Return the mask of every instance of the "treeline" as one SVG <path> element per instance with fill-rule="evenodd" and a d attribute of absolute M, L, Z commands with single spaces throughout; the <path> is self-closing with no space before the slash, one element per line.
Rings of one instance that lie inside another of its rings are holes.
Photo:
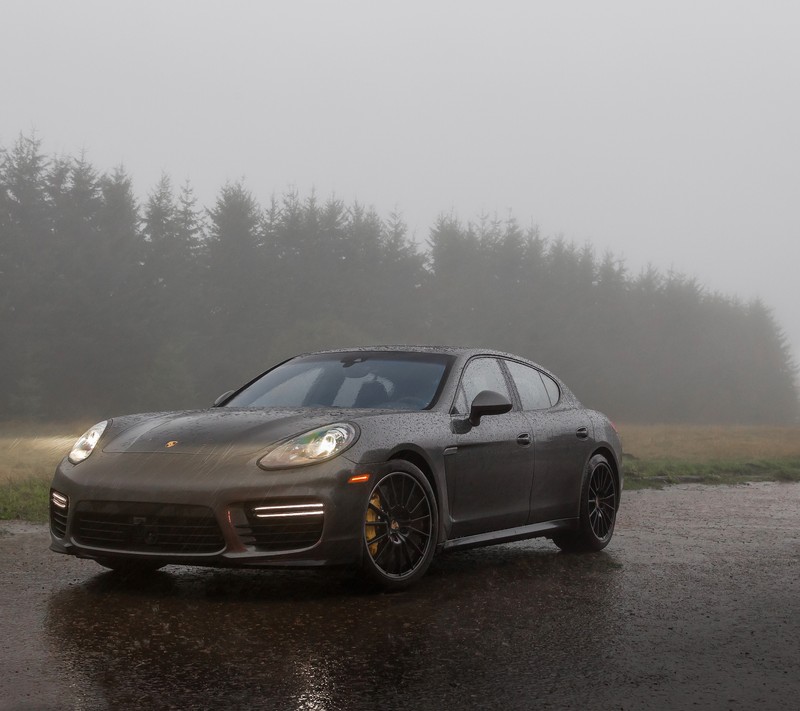
<path fill-rule="evenodd" d="M 121 169 L 101 174 L 85 157 L 45 156 L 36 137 L 22 137 L 0 155 L 0 418 L 68 419 L 102 417 L 129 411 L 206 406 L 219 394 L 284 358 L 304 350 L 371 343 L 439 343 L 495 347 L 528 356 L 559 373 L 583 401 L 622 421 L 771 423 L 795 420 L 798 406 L 790 348 L 767 307 L 707 292 L 693 279 L 652 269 L 631 277 L 620 260 L 520 227 L 515 220 L 482 218 L 466 224 L 443 215 L 430 230 L 427 251 L 417 248 L 399 214 L 383 218 L 364 206 L 288 193 L 262 205 L 241 182 L 224 185 L 211 209 L 202 209 L 188 184 L 177 188 L 164 176 L 140 206 L 129 176 Z"/>

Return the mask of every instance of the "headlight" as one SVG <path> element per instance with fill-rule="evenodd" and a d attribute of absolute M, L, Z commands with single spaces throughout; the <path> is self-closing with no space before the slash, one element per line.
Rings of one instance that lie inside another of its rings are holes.
<path fill-rule="evenodd" d="M 258 461 L 259 466 L 268 470 L 302 466 L 329 460 L 339 455 L 351 446 L 357 439 L 359 433 L 355 426 L 347 423 L 337 423 L 307 432 L 277 446 Z"/>
<path fill-rule="evenodd" d="M 102 421 L 89 429 L 78 439 L 69 454 L 67 459 L 73 464 L 77 464 L 85 460 L 91 454 L 100 438 L 108 425 L 108 421 Z"/>

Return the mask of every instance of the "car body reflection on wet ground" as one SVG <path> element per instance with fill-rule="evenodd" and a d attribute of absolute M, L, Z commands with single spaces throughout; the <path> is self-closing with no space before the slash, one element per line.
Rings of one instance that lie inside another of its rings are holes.
<path fill-rule="evenodd" d="M 563 555 L 545 542 L 531 541 L 441 556 L 416 588 L 399 594 L 368 594 L 347 574 L 301 571 L 254 571 L 170 568 L 142 581 L 122 581 L 82 561 L 69 559 L 56 566 L 45 552 L 45 527 L 14 528 L 0 539 L 0 561 L 9 573 L 0 585 L 4 598 L 2 621 L 9 646 L 0 665 L 0 708 L 58 708 L 471 709 L 700 707 L 705 708 L 791 708 L 800 690 L 795 661 L 800 657 L 799 561 L 800 484 L 760 484 L 735 487 L 686 487 L 627 493 L 614 545 L 598 555 Z"/>

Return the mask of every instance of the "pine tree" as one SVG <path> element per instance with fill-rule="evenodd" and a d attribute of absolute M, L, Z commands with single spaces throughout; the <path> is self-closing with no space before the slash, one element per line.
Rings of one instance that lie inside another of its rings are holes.
<path fill-rule="evenodd" d="M 260 354 L 266 341 L 273 336 L 273 323 L 265 302 L 264 267 L 266 256 L 261 248 L 261 210 L 255 199 L 241 182 L 224 185 L 213 208 L 208 213 L 210 224 L 207 246 L 206 287 L 205 296 L 207 326 L 203 341 L 209 353 L 213 354 L 207 366 L 207 378 L 217 382 L 238 382 L 244 374 L 257 373 L 264 366 Z"/>
<path fill-rule="evenodd" d="M 37 366 L 46 357 L 48 343 L 46 325 L 47 308 L 42 308 L 52 294 L 49 288 L 49 274 L 53 267 L 53 235 L 45 186 L 45 176 L 48 164 L 37 137 L 20 135 L 11 150 L 3 153 L 0 169 L 0 333 L 0 389 L 4 393 L 9 415 L 31 417 L 44 415 L 46 404 L 46 384 Z"/>

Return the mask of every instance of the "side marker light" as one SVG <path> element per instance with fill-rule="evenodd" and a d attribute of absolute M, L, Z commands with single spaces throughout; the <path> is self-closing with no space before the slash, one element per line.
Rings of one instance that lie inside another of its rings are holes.
<path fill-rule="evenodd" d="M 354 475 L 348 478 L 348 483 L 350 484 L 368 482 L 372 474 L 366 473 L 367 474 Z"/>

